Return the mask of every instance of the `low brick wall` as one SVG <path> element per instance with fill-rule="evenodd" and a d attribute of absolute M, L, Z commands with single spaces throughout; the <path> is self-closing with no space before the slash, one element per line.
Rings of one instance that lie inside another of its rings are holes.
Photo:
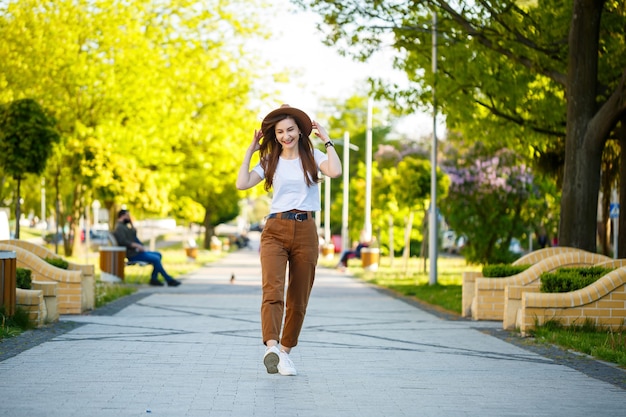
<path fill-rule="evenodd" d="M 575 248 L 569 247 L 560 247 L 548 247 L 536 250 L 525 255 L 516 260 L 512 265 L 533 265 L 546 258 L 563 253 L 567 252 L 576 251 L 580 250 Z"/>
<path fill-rule="evenodd" d="M 469 317 L 473 314 L 471 313 L 472 307 L 472 302 L 474 298 L 475 290 L 475 282 L 477 278 L 482 277 L 482 273 L 474 271 L 468 271 L 462 273 L 462 317 Z"/>
<path fill-rule="evenodd" d="M 462 280 L 462 317 L 472 317 L 472 311 L 476 309 L 475 294 L 475 283 L 477 278 L 482 278 L 482 272 L 464 272 Z M 514 262 L 513 265 L 533 265 L 541 261 L 546 258 L 563 253 L 573 251 L 577 251 L 578 249 L 567 247 L 549 247 L 534 251 L 523 256 Z"/>
<path fill-rule="evenodd" d="M 597 325 L 609 327 L 616 330 L 622 329 L 626 323 L 626 268 L 622 267 L 606 275 L 591 285 L 580 290 L 566 293 L 522 293 L 522 305 L 520 313 L 520 332 L 525 336 L 537 324 L 541 325 L 549 320 L 557 320 L 564 325 L 582 324 L 588 318 Z"/>
<path fill-rule="evenodd" d="M 47 310 L 42 291 L 40 290 L 26 289 L 16 288 L 16 306 L 21 309 L 27 312 L 29 321 L 31 323 L 36 327 L 40 327 L 44 325 L 47 315 Z"/>
<path fill-rule="evenodd" d="M 81 272 L 83 277 L 82 279 L 83 283 L 82 287 L 83 291 L 81 301 L 82 303 L 81 310 L 86 311 L 95 309 L 95 269 L 94 265 L 82 264 L 76 264 L 68 261 L 68 270 Z M 34 254 L 42 259 L 48 258 L 57 259 L 64 259 L 60 256 L 41 245 L 26 241 L 14 239 L 9 240 L 0 240 L 0 244 L 6 244 L 22 248 Z"/>
<path fill-rule="evenodd" d="M 608 257 L 580 250 L 562 252 L 552 256 L 548 256 L 521 273 L 510 277 L 500 278 L 490 278 L 480 277 L 475 279 L 475 287 L 471 310 L 473 320 L 490 320 L 503 321 L 505 306 L 505 298 L 504 291 L 507 286 L 523 286 L 538 285 L 539 276 L 544 272 L 552 271 L 562 267 L 573 267 L 594 265 L 612 261 Z"/>
<path fill-rule="evenodd" d="M 535 293 L 540 292 L 540 284 L 539 280 L 535 283 L 527 286 L 509 286 L 505 288 L 505 303 L 503 319 L 503 329 L 510 330 L 521 327 L 521 319 L 522 297 L 523 293 L 527 292 L 531 292 Z M 596 267 L 613 268 L 620 268 L 626 266 L 626 259 L 619 260 L 612 260 L 595 264 Z"/>
<path fill-rule="evenodd" d="M 508 330 L 512 330 L 520 327 L 518 319 L 521 315 L 520 313 L 522 305 L 522 295 L 526 292 L 540 292 L 540 286 L 538 282 L 536 285 L 520 286 L 506 286 L 504 292 L 504 298 L 505 300 L 503 318 L 503 329 Z"/>
<path fill-rule="evenodd" d="M 0 244 L 0 250 L 12 250 L 16 252 L 17 263 L 17 267 L 31 269 L 33 281 L 52 281 L 58 284 L 57 291 L 57 295 L 59 314 L 80 314 L 85 311 L 83 307 L 84 303 L 85 294 L 91 287 L 93 283 L 83 282 L 82 272 L 62 269 L 54 266 L 45 261 L 35 254 L 20 247 L 4 244 Z"/>
<path fill-rule="evenodd" d="M 56 282 L 48 281 L 47 282 L 41 281 L 32 281 L 32 290 L 41 290 L 46 309 L 45 323 L 49 323 L 58 321 L 60 316 L 58 307 L 57 290 L 58 285 Z"/>

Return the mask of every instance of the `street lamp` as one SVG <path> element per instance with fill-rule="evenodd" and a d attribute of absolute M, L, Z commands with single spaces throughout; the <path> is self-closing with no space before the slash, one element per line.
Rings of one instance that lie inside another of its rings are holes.
<path fill-rule="evenodd" d="M 343 175 L 343 194 L 342 217 L 342 223 L 341 238 L 342 250 L 346 250 L 350 247 L 349 236 L 349 161 L 349 153 L 350 149 L 358 151 L 359 147 L 350 143 L 350 136 L 348 131 L 344 132 L 344 137 L 343 141 L 337 141 L 337 144 L 343 144 L 343 161 L 342 165 Z"/>
<path fill-rule="evenodd" d="M 349 131 L 344 132 L 344 139 L 334 141 L 336 145 L 343 145 L 343 159 L 342 163 L 343 179 L 343 196 L 342 219 L 342 223 L 341 240 L 342 250 L 346 250 L 349 246 L 348 237 L 348 209 L 349 203 L 348 199 L 349 193 L 349 150 L 359 150 L 359 147 L 350 143 Z M 330 177 L 325 177 L 324 212 L 324 233 L 326 245 L 333 243 L 330 228 L 330 194 L 331 186 Z"/>
<path fill-rule="evenodd" d="M 372 235 L 371 210 L 372 177 L 372 113 L 373 101 L 371 96 L 368 98 L 367 115 L 366 151 L 366 182 L 365 205 L 365 219 L 364 230 L 367 241 L 371 241 Z"/>
<path fill-rule="evenodd" d="M 325 246 L 328 247 L 333 243 L 332 241 L 330 227 L 330 210 L 331 204 L 330 200 L 331 194 L 331 180 L 329 176 L 325 176 L 324 179 L 324 234 Z M 332 254 L 324 252 L 325 257 L 332 258 Z"/>

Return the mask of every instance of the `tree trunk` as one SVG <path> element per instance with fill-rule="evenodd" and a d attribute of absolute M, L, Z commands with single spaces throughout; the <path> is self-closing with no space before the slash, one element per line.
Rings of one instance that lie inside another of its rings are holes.
<path fill-rule="evenodd" d="M 65 252 L 66 256 L 72 256 L 80 251 L 81 237 L 80 219 L 81 217 L 83 206 L 83 185 L 78 183 L 74 185 L 73 199 L 70 214 L 68 221 L 68 234 L 67 239 L 65 242 Z"/>
<path fill-rule="evenodd" d="M 618 243 L 617 254 L 620 259 L 626 258 L 626 116 L 621 119 L 621 128 L 616 131 L 620 146 L 619 175 L 619 198 L 620 210 L 618 224 Z"/>
<path fill-rule="evenodd" d="M 14 238 L 19 240 L 20 236 L 20 228 L 21 206 L 21 195 L 20 189 L 21 179 L 19 176 L 17 179 L 16 177 L 17 183 L 17 195 L 15 213 L 16 217 L 16 221 L 15 234 Z"/>
<path fill-rule="evenodd" d="M 567 119 L 564 174 L 559 235 L 559 245 L 574 247 L 594 252 L 596 248 L 596 224 L 602 148 L 608 132 L 593 130 L 590 126 L 596 110 L 597 79 L 599 30 L 604 0 L 575 0 L 569 36 L 569 62 L 567 82 Z"/>
<path fill-rule="evenodd" d="M 405 226 L 405 246 L 403 251 L 404 269 L 404 273 L 406 277 L 408 274 L 408 264 L 410 256 L 410 240 L 413 221 L 414 215 L 413 211 L 410 210 L 408 220 Z"/>
<path fill-rule="evenodd" d="M 204 218 L 203 223 L 205 230 L 204 241 L 203 245 L 204 249 L 210 249 L 210 245 L 211 237 L 213 236 L 214 232 L 214 228 L 212 224 L 210 219 L 211 217 L 211 213 L 209 209 L 206 209 Z"/>

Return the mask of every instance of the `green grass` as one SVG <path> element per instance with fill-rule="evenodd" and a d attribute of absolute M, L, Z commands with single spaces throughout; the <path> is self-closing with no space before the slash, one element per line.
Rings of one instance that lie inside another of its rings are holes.
<path fill-rule="evenodd" d="M 109 283 L 97 281 L 96 286 L 96 308 L 101 307 L 119 298 L 133 294 L 138 289 L 136 285 Z"/>
<path fill-rule="evenodd" d="M 587 321 L 579 325 L 565 327 L 556 321 L 548 321 L 543 325 L 537 327 L 532 333 L 539 343 L 555 344 L 564 348 L 574 350 L 594 357 L 605 361 L 614 363 L 622 367 L 626 367 L 626 332 L 623 328 L 617 331 L 597 326 L 589 321 Z"/>
<path fill-rule="evenodd" d="M 33 325 L 29 321 L 27 312 L 19 308 L 18 307 L 12 317 L 7 317 L 4 310 L 4 305 L 0 309 L 0 340 L 5 338 L 14 337 L 26 330 L 32 329 Z"/>
<path fill-rule="evenodd" d="M 361 260 L 351 259 L 348 264 L 349 272 L 372 284 L 392 290 L 403 295 L 415 298 L 453 313 L 461 315 L 462 277 L 464 271 L 481 271 L 481 266 L 469 266 L 464 259 L 459 257 L 440 257 L 437 262 L 438 276 L 436 285 L 429 285 L 429 262 L 425 264 L 423 259 L 411 258 L 406 262 L 401 258 L 395 258 L 392 265 L 389 257 L 381 257 L 377 271 L 364 271 L 361 265 Z M 335 256 L 332 260 L 326 259 L 320 259 L 320 264 L 329 267 L 336 266 L 339 257 Z"/>
<path fill-rule="evenodd" d="M 443 285 L 439 284 L 431 285 L 398 285 L 390 284 L 388 285 L 381 285 L 403 295 L 412 297 L 433 305 L 438 306 L 449 312 L 453 312 L 460 315 L 461 309 L 462 285 Z M 374 279 L 373 283 L 380 285 Z"/>
<path fill-rule="evenodd" d="M 27 227 L 20 227 L 20 238 L 21 240 L 25 240 L 35 238 L 42 238 L 47 232 L 40 229 L 31 228 Z M 11 229 L 12 232 L 16 231 L 15 230 L 15 226 L 13 225 Z"/>

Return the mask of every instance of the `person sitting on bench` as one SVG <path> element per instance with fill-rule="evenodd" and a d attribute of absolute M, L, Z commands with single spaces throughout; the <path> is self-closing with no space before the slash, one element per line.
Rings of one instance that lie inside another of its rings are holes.
<path fill-rule="evenodd" d="M 343 269 L 347 268 L 347 263 L 349 259 L 354 259 L 352 258 L 361 259 L 361 250 L 364 248 L 369 247 L 370 242 L 366 235 L 365 231 L 361 232 L 360 240 L 356 247 L 352 250 L 347 250 L 343 252 L 337 265 L 336 268 Z"/>
<path fill-rule="evenodd" d="M 131 262 L 145 262 L 153 266 L 153 270 L 151 276 L 150 285 L 155 286 L 161 286 L 165 285 L 158 279 L 158 274 L 161 274 L 169 286 L 177 286 L 182 283 L 170 276 L 165 270 L 161 261 L 162 257 L 161 253 L 154 251 L 148 251 L 137 236 L 137 231 L 134 227 L 131 220 L 129 210 L 122 209 L 118 212 L 116 225 L 113 234 L 119 245 L 126 247 L 126 257 Z"/>

